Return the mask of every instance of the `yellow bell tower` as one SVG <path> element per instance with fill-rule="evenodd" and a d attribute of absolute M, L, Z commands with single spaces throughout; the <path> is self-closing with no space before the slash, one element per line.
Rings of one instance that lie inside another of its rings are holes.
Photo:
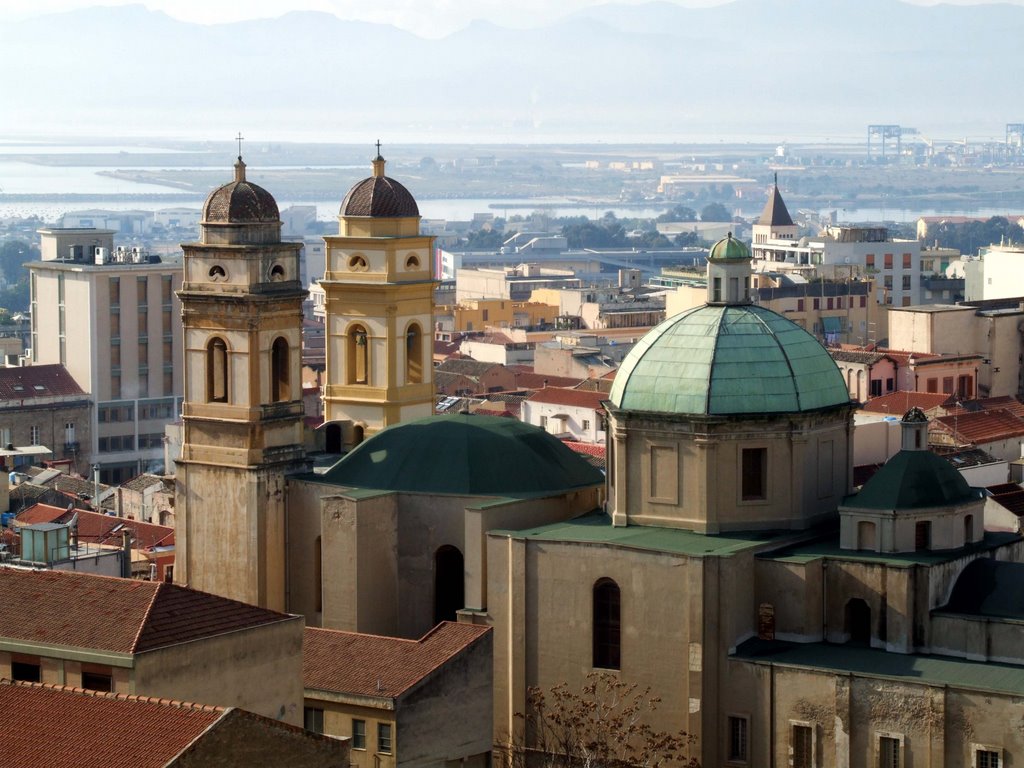
<path fill-rule="evenodd" d="M 326 299 L 326 348 L 327 380 L 323 397 L 327 450 L 333 452 L 359 443 L 363 438 L 399 422 L 429 416 L 433 411 L 432 327 L 434 282 L 432 272 L 433 237 L 419 234 L 420 215 L 415 200 L 404 186 L 385 175 L 379 142 L 372 175 L 353 186 L 339 208 L 339 235 L 326 237 L 326 271 L 322 283 Z"/>
<path fill-rule="evenodd" d="M 301 339 L 302 302 L 306 295 L 300 282 L 298 243 L 281 242 L 278 206 L 270 193 L 245 179 L 245 165 L 239 155 L 234 181 L 217 188 L 204 203 L 199 242 L 184 244 L 184 279 L 181 291 L 185 352 L 184 439 L 176 477 L 177 551 L 174 580 L 197 589 L 276 610 L 285 610 L 285 476 L 305 469 L 302 432 Z"/>

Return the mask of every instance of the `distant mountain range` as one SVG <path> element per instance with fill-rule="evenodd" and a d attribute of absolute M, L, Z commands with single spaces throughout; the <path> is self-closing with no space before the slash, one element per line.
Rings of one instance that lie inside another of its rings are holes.
<path fill-rule="evenodd" d="M 294 12 L 277 19 L 208 26 L 181 22 L 139 6 L 101 7 L 0 25 L 0 71 L 4 72 L 0 111 L 0 135 L 29 132 L 75 134 L 228 136 L 239 130 L 265 137 L 347 141 L 381 137 L 391 141 L 506 140 L 527 142 L 577 139 L 617 141 L 788 140 L 829 135 L 864 136 L 868 122 L 912 125 L 930 137 L 1001 136 L 1006 122 L 1024 122 L 1016 78 L 1024 72 L 1024 6 L 915 6 L 892 0 L 740 0 L 714 8 L 689 9 L 666 2 L 595 7 L 539 29 L 511 30 L 478 21 L 443 39 L 427 40 L 390 26 L 344 21 L 322 13 Z"/>

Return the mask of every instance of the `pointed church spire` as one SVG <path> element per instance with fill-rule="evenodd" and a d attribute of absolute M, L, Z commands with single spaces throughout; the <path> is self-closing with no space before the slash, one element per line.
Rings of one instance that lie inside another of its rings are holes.
<path fill-rule="evenodd" d="M 776 226 L 793 226 L 794 223 L 783 200 L 778 187 L 777 173 L 775 173 L 773 189 L 760 217 L 756 223 L 760 225 Z"/>

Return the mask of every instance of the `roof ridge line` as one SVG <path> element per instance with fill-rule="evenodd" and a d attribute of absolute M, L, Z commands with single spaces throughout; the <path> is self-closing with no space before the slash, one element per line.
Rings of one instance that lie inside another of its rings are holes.
<path fill-rule="evenodd" d="M 166 585 L 166 582 L 157 582 L 151 598 L 143 614 L 143 618 L 135 635 L 130 646 L 132 653 L 137 652 L 138 647 L 141 636 L 149 621 L 157 597 Z"/>
<path fill-rule="evenodd" d="M 786 364 L 790 374 L 790 379 L 793 383 L 793 388 L 796 401 L 796 410 L 802 413 L 801 393 L 800 388 L 797 383 L 798 378 L 791 361 L 785 346 L 771 327 L 758 313 L 752 311 L 750 314 L 767 330 L 769 335 L 778 347 Z M 750 309 L 756 309 L 753 305 Z"/>
<path fill-rule="evenodd" d="M 719 332 L 725 313 L 728 309 L 728 305 L 724 305 L 718 314 L 713 331 L 715 341 L 709 363 L 708 384 L 705 394 L 703 412 L 708 415 L 711 415 L 710 404 L 711 406 L 711 395 L 713 375 L 717 353 L 722 334 Z M 710 305 L 704 304 L 705 308 Z"/>
<path fill-rule="evenodd" d="M 55 691 L 111 700 L 158 704 L 165 706 L 196 711 L 209 712 L 222 712 L 229 709 L 218 705 L 205 704 L 177 699 L 138 695 L 114 691 L 103 691 L 57 683 L 12 680 L 8 678 L 0 678 L 0 685 L 8 685 L 14 687 L 30 688 Z"/>

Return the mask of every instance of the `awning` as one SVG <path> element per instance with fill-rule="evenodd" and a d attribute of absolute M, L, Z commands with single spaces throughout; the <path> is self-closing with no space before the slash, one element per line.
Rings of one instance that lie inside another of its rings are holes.
<path fill-rule="evenodd" d="M 824 333 L 841 333 L 841 319 L 838 317 L 823 317 L 822 320 Z"/>

